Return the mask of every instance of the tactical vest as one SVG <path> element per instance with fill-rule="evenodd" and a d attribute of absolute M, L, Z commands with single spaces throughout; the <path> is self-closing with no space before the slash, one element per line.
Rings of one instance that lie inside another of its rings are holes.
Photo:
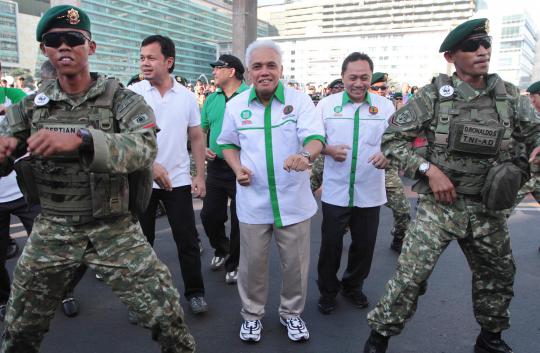
<path fill-rule="evenodd" d="M 34 180 L 38 190 L 42 214 L 53 216 L 68 217 L 74 223 L 85 223 L 94 219 L 106 218 L 128 214 L 129 195 L 128 176 L 124 174 L 93 173 L 83 169 L 77 151 L 72 153 L 55 155 L 48 158 L 34 157 L 32 165 Z M 89 128 L 98 129 L 109 133 L 118 132 L 118 127 L 113 110 L 113 102 L 115 94 L 121 85 L 114 79 L 107 79 L 104 93 L 67 111 L 65 103 L 50 101 L 43 105 L 34 107 L 31 124 L 32 135 L 42 128 L 65 133 L 76 133 L 79 128 Z"/>
<path fill-rule="evenodd" d="M 427 159 L 439 167 L 452 181 L 458 193 L 470 195 L 476 195 L 480 194 L 487 172 L 495 163 L 505 161 L 510 159 L 509 151 L 513 126 L 510 116 L 511 109 L 510 100 L 502 80 L 498 79 L 490 95 L 481 95 L 477 97 L 469 85 L 464 83 L 454 88 L 452 80 L 449 76 L 441 74 L 436 80 L 437 91 L 439 96 L 435 108 L 436 119 L 432 120 L 432 132 L 427 137 L 430 142 L 427 154 Z M 459 101 L 454 97 L 458 94 L 465 99 Z M 454 90 L 454 94 L 448 94 L 450 87 Z"/>

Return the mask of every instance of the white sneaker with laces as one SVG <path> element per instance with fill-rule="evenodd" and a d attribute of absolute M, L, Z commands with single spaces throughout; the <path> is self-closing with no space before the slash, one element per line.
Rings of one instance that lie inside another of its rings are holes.
<path fill-rule="evenodd" d="M 224 264 L 226 260 L 226 258 L 224 257 L 214 256 L 211 261 L 211 265 L 210 266 L 213 271 L 219 270 Z"/>
<path fill-rule="evenodd" d="M 249 342 L 259 342 L 261 338 L 262 326 L 260 320 L 244 320 L 241 326 L 240 333 L 240 337 L 242 341 Z"/>
<path fill-rule="evenodd" d="M 309 340 L 309 332 L 306 326 L 304 321 L 298 316 L 293 316 L 289 318 L 284 318 L 280 316 L 280 320 L 281 324 L 287 328 L 288 332 L 288 336 L 290 340 L 295 341 L 305 341 Z"/>
<path fill-rule="evenodd" d="M 233 284 L 237 283 L 238 271 L 236 270 L 232 270 L 234 271 L 228 272 L 226 273 L 225 280 L 227 284 Z"/>

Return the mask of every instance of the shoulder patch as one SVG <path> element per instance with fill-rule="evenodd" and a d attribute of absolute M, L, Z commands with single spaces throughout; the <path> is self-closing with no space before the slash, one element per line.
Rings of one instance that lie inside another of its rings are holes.
<path fill-rule="evenodd" d="M 42 106 L 47 104 L 49 101 L 50 100 L 48 96 L 47 97 L 44 93 L 40 93 L 36 95 L 34 99 L 34 103 L 38 106 Z"/>
<path fill-rule="evenodd" d="M 411 112 L 407 109 L 400 111 L 393 115 L 391 121 L 392 124 L 396 126 L 406 125 L 414 121 L 416 119 L 415 118 Z"/>
<path fill-rule="evenodd" d="M 454 89 L 452 86 L 448 85 L 443 85 L 439 90 L 439 92 L 440 96 L 445 97 L 449 97 L 453 95 L 454 93 Z"/>

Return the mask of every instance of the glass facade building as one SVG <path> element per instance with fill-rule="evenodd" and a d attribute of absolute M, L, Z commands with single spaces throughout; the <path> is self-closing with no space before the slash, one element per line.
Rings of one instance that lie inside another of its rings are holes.
<path fill-rule="evenodd" d="M 232 36 L 231 16 L 213 8 L 189 1 L 173 0 L 168 1 L 150 0 L 82 0 L 81 5 L 88 13 L 92 22 L 92 35 L 98 46 L 96 54 L 90 59 L 92 70 L 113 76 L 125 82 L 132 76 L 139 72 L 139 49 L 141 41 L 146 37 L 153 34 L 161 34 L 169 37 L 176 43 L 176 61 L 174 74 L 183 76 L 190 80 L 195 80 L 202 74 L 211 75 L 211 69 L 207 63 L 215 60 L 218 47 L 216 43 L 229 40 Z"/>
<path fill-rule="evenodd" d="M 0 0 L 0 57 L 3 67 L 9 67 L 18 66 L 20 60 L 19 53 L 17 26 L 17 3 L 10 1 Z"/>
<path fill-rule="evenodd" d="M 521 88 L 527 88 L 531 83 L 535 64 L 536 48 L 538 40 L 538 32 L 531 19 L 526 12 L 518 14 L 514 14 L 503 16 L 499 34 L 500 38 L 499 55 L 496 63 L 498 68 L 497 72 L 505 79 L 517 85 Z"/>
<path fill-rule="evenodd" d="M 230 43 L 232 39 L 232 2 L 225 0 L 202 1 L 175 0 L 80 0 L 79 5 L 88 12 L 92 22 L 92 35 L 98 46 L 96 54 L 90 60 L 92 70 L 115 77 L 124 82 L 139 71 L 139 49 L 141 41 L 146 37 L 153 34 L 161 34 L 169 37 L 174 41 L 176 48 L 176 60 L 174 74 L 182 76 L 191 81 L 198 79 L 201 75 L 211 76 L 210 62 L 215 61 L 220 51 L 220 43 Z M 268 24 L 260 22 L 258 28 L 258 36 L 268 36 Z"/>

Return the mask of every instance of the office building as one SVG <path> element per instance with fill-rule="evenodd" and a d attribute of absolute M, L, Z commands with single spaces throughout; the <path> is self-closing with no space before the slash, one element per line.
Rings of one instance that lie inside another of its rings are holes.
<path fill-rule="evenodd" d="M 407 83 L 420 86 L 429 82 L 433 76 L 441 72 L 451 74 L 451 68 L 438 51 L 440 44 L 448 32 L 458 24 L 472 17 L 476 9 L 476 0 L 453 0 L 444 2 L 436 0 L 366 0 L 362 1 L 338 0 L 301 0 L 278 5 L 264 6 L 259 8 L 259 18 L 270 23 L 270 38 L 279 43 L 284 49 L 284 65 L 285 79 L 305 84 L 309 83 L 320 84 L 331 81 L 341 75 L 341 62 L 352 51 L 366 52 L 374 61 L 375 71 L 386 71 L 394 83 Z"/>

